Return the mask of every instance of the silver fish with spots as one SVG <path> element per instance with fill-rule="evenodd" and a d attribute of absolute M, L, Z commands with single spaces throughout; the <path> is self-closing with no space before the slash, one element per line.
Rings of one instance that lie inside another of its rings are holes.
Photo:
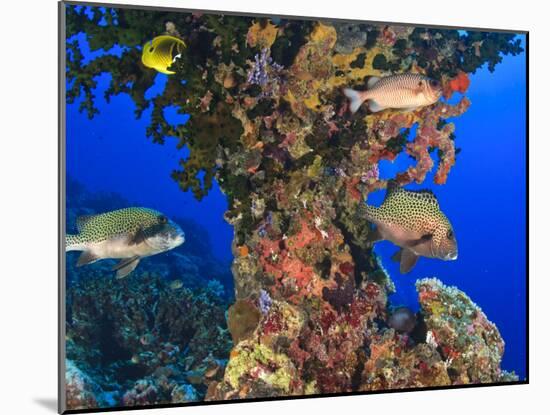
<path fill-rule="evenodd" d="M 392 258 L 400 263 L 400 273 L 408 273 L 413 268 L 420 256 L 445 260 L 455 260 L 458 256 L 458 249 L 456 237 L 451 223 L 440 209 L 438 201 L 432 192 L 428 190 L 412 191 L 399 187 L 395 182 L 389 181 L 385 198 L 380 207 L 366 205 L 363 210 L 368 221 L 376 225 L 376 227 L 369 236 L 369 242 L 373 243 L 380 240 L 389 240 L 401 248 Z"/>
<path fill-rule="evenodd" d="M 419 74 L 408 73 L 388 76 L 383 78 L 371 77 L 367 83 L 367 89 L 364 91 L 358 91 L 348 88 L 344 89 L 344 93 L 350 101 L 350 110 L 353 114 L 359 109 L 363 102 L 367 101 L 370 112 L 378 112 L 389 108 L 400 109 L 406 111 L 411 111 L 421 107 L 433 104 L 439 100 L 443 91 L 439 82 Z"/>
<path fill-rule="evenodd" d="M 111 258 L 120 260 L 113 269 L 116 273 L 117 278 L 123 278 L 134 270 L 142 258 L 168 251 L 182 244 L 185 240 L 185 234 L 178 225 L 156 210 L 139 207 L 132 207 L 94 215 L 82 216 L 77 219 L 77 228 L 79 233 L 74 235 L 66 234 L 66 251 L 82 251 L 77 263 L 77 267 L 93 263 L 101 259 Z"/>

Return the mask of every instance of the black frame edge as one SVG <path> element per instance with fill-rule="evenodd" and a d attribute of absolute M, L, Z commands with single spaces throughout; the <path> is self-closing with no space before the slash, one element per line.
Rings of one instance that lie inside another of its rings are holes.
<path fill-rule="evenodd" d="M 65 186 L 66 174 L 65 158 L 66 126 L 66 81 L 65 77 L 66 57 L 66 5 L 65 1 L 59 1 L 58 6 L 58 118 L 58 234 L 58 384 L 57 409 L 58 413 L 66 413 L 66 384 L 65 380 L 66 374 L 66 328 L 65 321 L 66 317 L 65 256 L 65 200 L 66 190 Z"/>
<path fill-rule="evenodd" d="M 530 86 L 529 69 L 529 30 L 485 28 L 397 22 L 361 20 L 355 19 L 256 13 L 240 11 L 230 11 L 203 9 L 192 9 L 176 7 L 138 5 L 66 0 L 59 0 L 58 5 L 58 42 L 58 158 L 58 252 L 58 318 L 58 414 L 69 414 L 92 413 L 152 409 L 159 409 L 255 402 L 263 402 L 370 395 L 441 390 L 456 390 L 472 388 L 500 386 L 529 385 L 530 373 L 529 330 L 530 322 L 529 305 L 530 291 L 529 278 L 530 274 L 529 259 L 529 197 L 530 193 L 529 184 L 529 90 Z M 184 13 L 199 12 L 247 17 L 268 18 L 273 17 L 296 20 L 323 20 L 354 23 L 364 23 L 378 25 L 385 24 L 454 30 L 470 30 L 520 34 L 525 35 L 526 91 L 526 123 L 525 127 L 526 137 L 526 176 L 526 230 L 526 334 L 525 379 L 509 382 L 473 384 L 429 387 L 394 389 L 375 391 L 354 392 L 257 398 L 219 401 L 202 401 L 174 404 L 143 405 L 130 407 L 124 406 L 70 410 L 66 408 L 65 383 L 65 244 L 65 174 L 66 104 L 65 95 L 66 89 L 65 68 L 66 6 L 110 7 L 151 11 L 166 11 Z"/>
<path fill-rule="evenodd" d="M 329 21 L 353 23 L 360 23 L 378 25 L 395 25 L 445 29 L 450 30 L 474 30 L 479 31 L 502 32 L 520 34 L 526 34 L 529 30 L 517 29 L 502 29 L 444 25 L 430 24 L 396 22 L 388 21 L 382 21 L 362 20 L 350 18 L 340 18 L 312 16 L 305 16 L 248 12 L 242 11 L 229 11 L 209 9 L 195 9 L 179 7 L 159 6 L 137 5 L 88 1 L 60 0 L 66 5 L 76 6 L 105 7 L 133 9 L 152 11 L 167 11 L 185 13 L 192 13 L 196 12 L 237 16 L 246 17 L 269 18 L 273 17 L 293 20 L 324 21 Z"/>

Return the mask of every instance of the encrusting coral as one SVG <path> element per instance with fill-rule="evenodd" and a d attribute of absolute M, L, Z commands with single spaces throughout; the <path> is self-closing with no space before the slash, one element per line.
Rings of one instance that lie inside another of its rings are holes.
<path fill-rule="evenodd" d="M 68 291 L 67 306 L 67 405 L 71 409 L 117 405 L 129 406 L 162 403 L 179 403 L 203 399 L 210 383 L 220 378 L 232 343 L 226 326 L 224 313 L 226 302 L 209 289 L 193 291 L 183 287 L 176 288 L 162 277 L 144 273 L 129 277 L 129 281 L 103 278 L 97 278 L 93 275 L 73 284 Z"/>
<path fill-rule="evenodd" d="M 423 313 L 428 332 L 427 336 L 432 339 L 432 345 L 437 346 L 442 358 L 446 360 L 448 373 L 454 384 L 461 384 L 491 382 L 513 379 L 513 375 L 501 370 L 500 365 L 504 351 L 504 342 L 496 326 L 489 321 L 481 309 L 463 292 L 454 287 L 446 287 L 438 279 L 422 279 L 416 284 L 419 295 L 419 300 Z"/>
<path fill-rule="evenodd" d="M 209 384 L 206 399 L 212 400 L 343 392 L 513 380 L 499 368 L 504 345 L 496 329 L 464 294 L 428 279 L 418 283 L 422 319 L 428 327 L 429 340 L 387 327 L 388 296 L 394 286 L 368 243 L 369 224 L 358 217 L 358 207 L 372 191 L 385 188 L 387 182 L 379 177 L 378 163 L 406 154 L 415 159 L 415 165 L 393 177 L 400 185 L 423 182 L 438 160 L 435 184 L 444 184 L 456 160 L 454 126 L 448 119 L 463 114 L 470 104 L 465 96 L 455 105 L 445 102 L 408 112 L 388 110 L 372 114 L 365 108 L 351 116 L 341 87 L 363 88 L 368 77 L 413 72 L 440 80 L 447 97 L 468 91 L 468 76 L 486 63 L 492 71 L 503 54 L 519 54 L 522 50 L 513 34 L 492 33 L 366 24 L 349 24 L 230 16 L 121 9 L 95 9 L 91 19 L 83 9 L 68 8 L 68 103 L 81 98 L 81 108 L 94 116 L 94 78 L 103 71 L 112 74 L 107 96 L 127 92 L 135 102 L 138 117 L 152 105 L 152 121 L 146 133 L 159 143 L 174 137 L 189 153 L 172 176 L 184 190 L 191 190 L 199 199 L 207 194 L 215 178 L 228 199 L 227 221 L 234 226 L 233 267 L 236 301 L 229 321 L 232 327 L 244 326 L 244 330 L 231 329 L 234 342 L 225 371 Z M 174 63 L 163 93 L 149 100 L 144 93 L 154 83 L 158 73 L 141 65 L 139 46 L 163 32 L 165 21 L 173 22 L 188 47 Z M 124 48 L 120 58 L 105 54 L 85 63 L 72 36 L 83 30 L 92 48 L 108 51 L 115 43 Z M 176 105 L 179 113 L 191 114 L 186 125 L 171 125 L 164 117 L 163 108 Z M 135 386 L 131 401 L 139 403 L 142 395 L 153 393 L 146 384 Z"/>
<path fill-rule="evenodd" d="M 412 342 L 413 335 L 400 334 L 392 329 L 387 329 L 373 334 L 369 348 L 369 358 L 365 365 L 362 376 L 361 390 L 369 390 L 469 384 L 474 383 L 490 383 L 516 380 L 516 375 L 499 369 L 504 349 L 504 343 L 496 327 L 466 294 L 454 287 L 447 287 L 434 278 L 421 280 L 416 283 L 421 309 L 422 326 L 419 330 L 422 337 Z"/>

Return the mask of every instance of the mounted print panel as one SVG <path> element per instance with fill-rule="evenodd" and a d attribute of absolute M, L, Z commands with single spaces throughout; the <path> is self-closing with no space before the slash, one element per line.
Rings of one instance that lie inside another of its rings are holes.
<path fill-rule="evenodd" d="M 65 2 L 60 4 L 61 38 L 61 179 L 60 412 L 76 412 L 352 394 L 527 382 L 527 33 L 510 31 L 183 10 L 151 7 Z"/>

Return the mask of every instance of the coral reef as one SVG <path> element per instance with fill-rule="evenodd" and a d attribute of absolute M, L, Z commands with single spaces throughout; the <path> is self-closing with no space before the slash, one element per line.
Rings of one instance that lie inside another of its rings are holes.
<path fill-rule="evenodd" d="M 210 383 L 221 376 L 231 347 L 231 342 L 225 319 L 226 300 L 209 290 L 192 291 L 183 287 L 174 289 L 164 278 L 146 273 L 130 276 L 128 281 L 109 278 L 98 278 L 94 273 L 69 287 L 67 294 L 67 404 L 70 409 L 89 407 L 140 405 L 160 403 L 178 403 L 199 400 L 203 398 Z"/>
<path fill-rule="evenodd" d="M 462 115 L 470 104 L 465 96 L 455 105 L 444 102 L 410 112 L 388 110 L 370 115 L 365 108 L 350 116 L 341 87 L 363 88 L 368 77 L 407 72 L 419 73 L 440 80 L 448 97 L 467 92 L 468 76 L 486 63 L 492 71 L 504 55 L 523 51 L 513 34 L 405 27 L 288 20 L 185 13 L 155 12 L 126 9 L 93 9 L 94 13 L 68 8 L 68 103 L 80 99 L 82 109 L 94 116 L 94 78 L 104 71 L 111 74 L 111 85 L 106 94 L 128 93 L 134 100 L 138 117 L 149 106 L 154 107 L 147 133 L 157 144 L 174 137 L 189 152 L 172 176 L 183 190 L 191 190 L 199 200 L 208 192 L 215 178 L 228 199 L 227 221 L 234 226 L 233 266 L 236 302 L 231 311 L 230 324 L 234 342 L 225 370 L 218 370 L 204 397 L 211 400 L 342 392 L 513 380 L 498 369 L 503 345 L 497 331 L 467 297 L 434 282 L 420 281 L 419 288 L 423 319 L 431 339 L 388 328 L 388 295 L 395 288 L 368 242 L 370 226 L 357 212 L 369 193 L 387 186 L 378 173 L 378 162 L 407 154 L 416 164 L 393 177 L 400 185 L 423 182 L 438 160 L 435 184 L 444 184 L 454 164 L 456 153 L 454 126 L 448 119 Z M 150 100 L 144 92 L 155 82 L 156 72 L 141 65 L 139 46 L 163 31 L 165 21 L 173 22 L 188 48 L 174 63 L 163 94 Z M 132 387 L 125 399 L 135 405 L 167 394 L 164 388 L 148 379 Z M 92 49 L 108 51 L 115 43 L 124 49 L 120 58 L 105 53 L 85 64 L 74 36 L 83 30 Z M 164 119 L 163 108 L 175 105 L 180 113 L 190 113 L 189 124 L 172 126 Z M 171 393 L 184 401 L 194 393 L 172 389 Z M 157 355 L 166 346 L 155 342 Z M 167 337 L 176 346 L 176 338 Z"/>
<path fill-rule="evenodd" d="M 416 283 L 421 310 L 419 314 L 422 321 L 415 329 L 416 333 L 399 333 L 392 328 L 369 333 L 369 357 L 364 367 L 360 390 L 368 390 L 455 385 L 478 383 L 491 383 L 518 380 L 514 373 L 509 373 L 500 369 L 500 364 L 504 350 L 504 342 L 495 326 L 465 293 L 453 287 L 447 287 L 436 279 L 423 279 Z"/>
<path fill-rule="evenodd" d="M 73 409 L 85 409 L 96 408 L 101 406 L 97 399 L 101 392 L 101 391 L 98 385 L 87 375 L 80 370 L 71 360 L 66 360 L 65 373 L 67 407 Z"/>
<path fill-rule="evenodd" d="M 436 346 L 447 363 L 447 370 L 454 384 L 494 382 L 513 376 L 499 368 L 504 350 L 504 342 L 496 326 L 490 322 L 480 308 L 468 298 L 466 294 L 455 287 L 446 287 L 438 279 L 422 279 L 416 284 L 423 313 L 429 336 L 432 340 L 432 344 Z"/>

